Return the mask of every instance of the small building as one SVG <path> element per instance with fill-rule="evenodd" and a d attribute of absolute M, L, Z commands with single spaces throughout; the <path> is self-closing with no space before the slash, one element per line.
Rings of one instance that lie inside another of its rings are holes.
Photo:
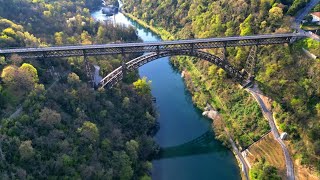
<path fill-rule="evenodd" d="M 103 8 L 102 9 L 102 13 L 105 14 L 107 15 L 105 16 L 113 16 L 113 15 L 118 13 L 118 7 L 111 5 L 109 5 Z"/>
<path fill-rule="evenodd" d="M 280 137 L 282 140 L 286 140 L 288 138 L 288 134 L 285 132 L 283 132 L 280 136 Z"/>
<path fill-rule="evenodd" d="M 315 13 L 311 13 L 312 19 L 313 17 L 312 22 L 315 23 L 316 23 L 320 25 L 320 12 L 313 12 Z"/>

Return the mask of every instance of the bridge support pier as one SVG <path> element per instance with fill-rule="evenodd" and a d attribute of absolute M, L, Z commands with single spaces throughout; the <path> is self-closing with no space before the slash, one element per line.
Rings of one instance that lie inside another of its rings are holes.
<path fill-rule="evenodd" d="M 258 45 L 256 45 L 251 48 L 251 49 L 246 62 L 246 66 L 244 72 L 243 70 L 243 75 L 247 75 L 248 77 L 246 84 L 243 86 L 244 88 L 248 87 L 253 86 L 254 83 L 257 70 L 257 57 Z"/>
<path fill-rule="evenodd" d="M 293 44 L 297 39 L 297 37 L 291 37 L 290 39 L 290 43 L 288 44 Z"/>
<path fill-rule="evenodd" d="M 86 72 L 86 74 L 89 80 L 89 84 L 91 84 L 94 89 L 95 86 L 94 77 L 93 77 L 91 68 L 90 64 L 88 60 L 88 56 L 87 56 L 85 51 L 83 52 L 84 56 L 83 55 L 84 59 L 84 63 Z"/>
<path fill-rule="evenodd" d="M 122 53 L 122 60 L 121 64 L 122 68 L 122 72 L 123 78 L 125 76 L 126 72 L 126 54 L 124 53 L 124 49 L 123 48 L 121 49 Z"/>
<path fill-rule="evenodd" d="M 194 44 L 191 44 L 191 53 L 193 56 L 194 52 Z"/>
<path fill-rule="evenodd" d="M 122 72 L 123 76 L 126 74 L 126 62 L 125 57 L 124 57 L 121 64 L 122 68 Z"/>
<path fill-rule="evenodd" d="M 160 51 L 160 47 L 158 45 L 157 47 L 157 58 L 159 58 Z"/>
<path fill-rule="evenodd" d="M 226 45 L 225 43 L 223 50 L 223 60 L 226 61 L 227 61 L 227 50 Z"/>

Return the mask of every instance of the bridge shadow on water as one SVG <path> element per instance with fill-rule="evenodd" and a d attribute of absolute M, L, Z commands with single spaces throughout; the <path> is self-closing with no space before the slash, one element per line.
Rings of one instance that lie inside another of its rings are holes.
<path fill-rule="evenodd" d="M 209 130 L 200 136 L 190 141 L 177 146 L 165 147 L 160 148 L 160 150 L 158 154 L 155 158 L 156 160 L 173 158 L 180 157 L 184 157 L 198 155 L 213 153 L 221 153 L 225 154 L 226 153 L 225 148 L 218 143 L 217 144 L 217 140 L 214 139 L 214 134 L 212 130 Z"/>

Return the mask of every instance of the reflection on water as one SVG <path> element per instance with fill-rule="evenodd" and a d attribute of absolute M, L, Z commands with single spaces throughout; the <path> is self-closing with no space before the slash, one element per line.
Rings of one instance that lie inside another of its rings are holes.
<path fill-rule="evenodd" d="M 240 172 L 233 154 L 219 142 L 215 140 L 213 134 L 208 137 L 208 132 L 211 128 L 211 122 L 202 116 L 200 110 L 195 107 L 192 103 L 192 97 L 185 87 L 183 80 L 178 71 L 173 68 L 169 62 L 169 58 L 162 58 L 139 67 L 139 73 L 141 77 L 145 76 L 152 81 L 152 94 L 157 100 L 157 109 L 160 115 L 157 120 L 160 124 L 160 129 L 154 138 L 160 146 L 163 147 L 160 155 L 157 159 L 153 161 L 152 178 L 156 180 L 207 180 L 211 179 L 236 180 L 240 179 Z M 139 25 L 135 22 L 127 18 L 121 13 L 119 13 L 112 17 L 107 17 L 100 11 L 92 13 L 93 18 L 100 21 L 106 20 L 113 23 L 120 23 L 129 26 L 133 26 L 137 28 L 138 35 L 144 42 L 157 41 L 161 41 L 160 37 Z M 201 139 L 201 143 L 189 143 L 197 140 Z"/>

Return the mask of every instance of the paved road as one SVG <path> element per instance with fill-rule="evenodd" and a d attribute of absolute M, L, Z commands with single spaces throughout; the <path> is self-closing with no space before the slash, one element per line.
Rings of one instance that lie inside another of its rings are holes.
<path fill-rule="evenodd" d="M 320 0 L 311 0 L 302 11 L 299 12 L 295 19 L 295 22 L 299 24 L 300 24 L 300 23 L 306 15 L 310 12 L 312 8 L 316 6 L 320 1 Z"/>
<path fill-rule="evenodd" d="M 18 117 L 22 111 L 22 105 L 19 105 L 15 112 L 14 113 L 10 115 L 9 119 L 12 119 Z"/>
<path fill-rule="evenodd" d="M 264 117 L 267 119 L 271 128 L 271 131 L 275 139 L 280 145 L 283 151 L 285 159 L 287 171 L 287 176 L 288 180 L 293 180 L 295 179 L 294 172 L 294 168 L 292 160 L 289 152 L 285 144 L 280 137 L 279 133 L 274 121 L 273 114 L 267 107 L 260 96 L 262 95 L 250 88 L 247 88 L 247 89 L 254 97 L 259 104 L 263 112 Z M 309 37 L 319 41 L 319 37 L 312 34 L 306 32 L 300 28 L 300 23 L 304 17 L 308 14 L 313 7 L 318 4 L 320 0 L 311 0 L 307 5 L 299 14 L 296 18 L 292 26 L 292 27 L 298 31 L 298 33 L 302 34 Z M 239 158 L 243 157 L 238 155 Z M 240 160 L 243 161 L 244 163 L 244 160 Z"/>
<path fill-rule="evenodd" d="M 259 104 L 263 112 L 264 117 L 267 119 L 271 128 L 271 131 L 275 139 L 280 145 L 283 151 L 285 159 L 287 171 L 287 176 L 288 180 L 293 180 L 295 179 L 294 172 L 294 168 L 292 160 L 289 152 L 286 146 L 280 137 L 279 133 L 274 121 L 273 114 L 267 107 L 265 103 L 263 101 L 261 97 L 261 94 L 258 93 L 254 90 L 250 88 L 246 89 L 251 93 Z"/>
<path fill-rule="evenodd" d="M 300 24 L 303 19 L 311 10 L 314 7 L 320 2 L 320 0 L 311 0 L 306 6 L 304 9 L 299 12 L 294 21 L 292 25 L 292 28 L 296 30 L 297 30 L 298 33 L 302 34 L 311 38 L 315 40 L 320 41 L 320 37 L 312 33 L 307 32 L 303 30 L 300 28 Z"/>

